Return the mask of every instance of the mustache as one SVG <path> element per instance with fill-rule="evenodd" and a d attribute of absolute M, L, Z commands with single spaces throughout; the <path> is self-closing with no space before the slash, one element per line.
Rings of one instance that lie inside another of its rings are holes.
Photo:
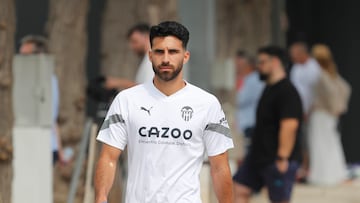
<path fill-rule="evenodd" d="M 167 63 L 163 62 L 159 65 L 162 66 L 170 66 L 170 62 L 165 62 Z"/>
<path fill-rule="evenodd" d="M 169 67 L 174 68 L 174 65 L 172 65 L 169 63 L 161 63 L 158 67 L 160 68 L 164 66 L 165 66 Z"/>

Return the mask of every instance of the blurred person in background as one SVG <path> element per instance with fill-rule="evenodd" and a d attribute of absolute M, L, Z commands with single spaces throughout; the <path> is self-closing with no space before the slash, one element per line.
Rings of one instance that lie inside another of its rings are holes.
<path fill-rule="evenodd" d="M 136 76 L 134 80 L 126 78 L 122 78 L 110 76 L 100 76 L 96 78 L 91 80 L 88 84 L 87 91 L 87 95 L 94 100 L 95 104 L 97 107 L 95 119 L 100 126 L 105 116 L 110 104 L 118 92 L 124 89 L 126 89 L 139 84 L 145 83 L 152 80 L 154 76 L 151 63 L 149 59 L 148 53 L 150 50 L 149 34 L 150 30 L 150 26 L 145 23 L 138 23 L 133 26 L 128 30 L 127 35 L 128 45 L 130 50 L 135 54 L 142 59 L 142 60 L 137 70 Z"/>
<path fill-rule="evenodd" d="M 310 110 L 313 103 L 314 91 L 314 87 L 318 80 L 320 73 L 320 67 L 318 63 L 315 59 L 311 57 L 308 46 L 302 42 L 297 42 L 292 44 L 290 48 L 290 54 L 293 65 L 290 72 L 290 79 L 297 89 L 300 95 L 302 102 L 304 114 L 305 118 L 310 112 Z"/>
<path fill-rule="evenodd" d="M 306 43 L 302 42 L 294 42 L 290 47 L 290 54 L 293 65 L 290 72 L 290 79 L 298 91 L 300 95 L 303 107 L 303 123 L 301 131 L 302 135 L 303 158 L 302 165 L 298 173 L 298 179 L 303 182 L 305 182 L 308 174 L 309 164 L 308 140 L 307 129 L 308 118 L 311 113 L 311 108 L 313 104 L 314 98 L 314 87 L 318 80 L 320 73 L 320 67 L 316 60 L 312 58 L 308 47 Z"/>
<path fill-rule="evenodd" d="M 252 138 L 252 144 L 249 152 L 240 168 L 233 178 L 234 182 L 235 203 L 247 203 L 252 193 L 260 191 L 262 187 L 266 186 L 269 194 L 269 199 L 274 203 L 283 203 L 290 202 L 293 185 L 294 185 L 296 172 L 298 168 L 300 157 L 300 146 L 299 131 L 301 124 L 303 114 L 301 100 L 297 90 L 286 76 L 286 69 L 288 61 L 286 50 L 275 46 L 269 46 L 258 49 L 258 67 L 260 79 L 267 83 L 261 97 L 257 108 L 255 129 Z"/>
<path fill-rule="evenodd" d="M 53 165 L 59 161 L 64 164 L 64 159 L 61 141 L 59 133 L 58 126 L 57 122 L 59 113 L 59 89 L 57 77 L 54 72 L 51 79 L 52 87 L 52 99 L 53 121 L 51 137 L 51 145 L 53 156 Z M 45 37 L 36 35 L 29 35 L 22 38 L 20 44 L 19 53 L 23 55 L 42 54 L 48 54 L 47 40 Z"/>
<path fill-rule="evenodd" d="M 150 49 L 149 37 L 150 27 L 148 24 L 143 23 L 139 23 L 130 28 L 127 34 L 127 38 L 129 43 L 130 48 L 137 56 L 143 58 L 137 70 L 136 76 L 134 81 L 128 79 L 122 78 L 111 77 L 111 76 L 106 77 L 105 84 L 106 89 L 117 89 L 119 90 L 128 88 L 136 85 L 137 84 L 141 84 L 152 80 L 154 76 L 151 63 L 149 59 L 148 53 Z"/>
<path fill-rule="evenodd" d="M 309 182 L 315 184 L 331 185 L 339 183 L 343 181 L 347 178 L 347 174 L 346 163 L 339 133 L 337 129 L 339 117 L 347 111 L 348 103 L 351 92 L 350 86 L 339 74 L 330 49 L 326 45 L 318 44 L 313 47 L 312 52 L 313 55 L 320 65 L 321 69 L 321 73 L 319 79 L 314 88 L 315 92 L 313 111 L 309 119 L 309 127 L 308 132 L 309 136 L 310 168 Z"/>
<path fill-rule="evenodd" d="M 236 104 L 237 110 L 237 125 L 239 132 L 242 132 L 244 136 L 244 145 L 245 153 L 248 152 L 251 145 L 251 135 L 253 132 L 255 126 L 256 108 L 264 86 L 264 84 L 260 81 L 258 72 L 256 70 L 256 63 L 255 58 L 252 57 L 244 51 L 238 50 L 236 54 L 235 60 L 235 64 L 237 72 L 241 74 L 243 79 L 242 87 L 237 90 Z"/>

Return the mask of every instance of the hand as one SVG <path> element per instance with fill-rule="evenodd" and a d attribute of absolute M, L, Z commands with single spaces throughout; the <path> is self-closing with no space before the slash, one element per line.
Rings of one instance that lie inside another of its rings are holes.
<path fill-rule="evenodd" d="M 279 172 L 284 173 L 286 173 L 288 170 L 289 164 L 288 160 L 284 160 L 286 159 L 282 160 L 277 160 L 275 164 Z"/>
<path fill-rule="evenodd" d="M 58 150 L 58 158 L 59 156 L 58 162 L 59 162 L 61 166 L 65 165 L 69 162 L 65 160 L 64 156 L 64 152 L 61 148 L 61 150 Z"/>

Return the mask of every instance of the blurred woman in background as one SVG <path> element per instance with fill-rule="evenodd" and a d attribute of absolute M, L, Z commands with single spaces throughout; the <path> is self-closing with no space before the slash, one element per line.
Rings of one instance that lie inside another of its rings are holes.
<path fill-rule="evenodd" d="M 344 181 L 347 177 L 346 163 L 339 133 L 338 128 L 337 129 L 339 117 L 346 112 L 351 91 L 351 87 L 339 74 L 330 50 L 326 45 L 318 44 L 313 47 L 312 52 L 313 55 L 320 65 L 322 70 L 319 80 L 315 87 L 315 95 L 314 104 L 310 118 L 309 125 L 309 135 L 310 171 L 309 182 L 314 184 L 323 185 L 333 185 Z"/>

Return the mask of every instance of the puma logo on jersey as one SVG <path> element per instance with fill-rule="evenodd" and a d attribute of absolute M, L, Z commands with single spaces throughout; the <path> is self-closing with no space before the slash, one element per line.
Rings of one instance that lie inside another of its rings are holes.
<path fill-rule="evenodd" d="M 228 123 L 227 119 L 224 117 L 221 119 L 220 119 L 219 123 L 223 125 L 227 125 Z"/>
<path fill-rule="evenodd" d="M 152 107 L 148 109 L 144 108 L 146 107 L 142 107 L 139 109 L 147 112 L 149 116 L 151 116 L 151 112 L 150 112 L 153 107 Z"/>

